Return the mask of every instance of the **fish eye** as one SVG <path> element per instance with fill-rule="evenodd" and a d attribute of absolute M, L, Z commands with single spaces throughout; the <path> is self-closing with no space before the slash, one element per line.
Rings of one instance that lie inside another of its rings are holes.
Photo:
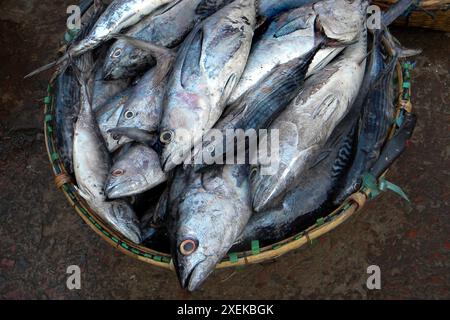
<path fill-rule="evenodd" d="M 185 256 L 189 256 L 190 255 L 196 251 L 198 247 L 198 241 L 191 239 L 187 239 L 183 241 L 182 241 L 179 248 L 181 254 Z"/>
<path fill-rule="evenodd" d="M 209 145 L 211 146 L 208 146 L 206 150 L 207 150 L 208 153 L 212 155 L 215 151 L 215 146 L 213 145 Z"/>
<path fill-rule="evenodd" d="M 256 177 L 259 171 L 257 167 L 256 167 L 252 168 L 252 169 L 250 173 L 250 180 L 253 181 Z"/>
<path fill-rule="evenodd" d="M 133 118 L 134 116 L 134 112 L 129 110 L 125 112 L 125 115 L 124 115 L 127 120 L 129 120 Z"/>
<path fill-rule="evenodd" d="M 112 172 L 112 176 L 117 177 L 122 176 L 125 172 L 126 171 L 121 169 L 117 169 Z"/>
<path fill-rule="evenodd" d="M 172 142 L 174 137 L 174 132 L 170 130 L 166 130 L 161 133 L 160 138 L 161 143 L 166 144 L 168 144 Z"/>
<path fill-rule="evenodd" d="M 112 137 L 113 140 L 118 141 L 122 138 L 121 137 L 119 134 L 113 134 Z"/>
<path fill-rule="evenodd" d="M 112 58 L 118 58 L 120 57 L 122 53 L 122 49 L 121 48 L 117 48 L 111 55 Z"/>

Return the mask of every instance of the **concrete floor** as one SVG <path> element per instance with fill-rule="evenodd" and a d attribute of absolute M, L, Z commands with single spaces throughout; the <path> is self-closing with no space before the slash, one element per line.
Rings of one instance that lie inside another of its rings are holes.
<path fill-rule="evenodd" d="M 366 209 L 339 228 L 323 237 L 317 244 L 293 252 L 273 263 L 248 267 L 238 271 L 228 270 L 216 272 L 199 292 L 188 294 L 180 290 L 174 274 L 156 269 L 122 254 L 102 241 L 84 224 L 54 185 L 44 145 L 42 130 L 43 110 L 41 102 L 44 95 L 49 73 L 25 81 L 21 78 L 31 70 L 52 59 L 65 28 L 65 10 L 71 1 L 51 0 L 32 1 L 3 0 L 0 5 L 0 62 L 0 239 L 0 299 L 209 299 L 213 298 L 266 299 L 347 298 L 365 299 L 450 298 L 450 233 L 449 198 L 450 117 L 449 108 L 450 34 L 415 29 L 394 31 L 405 46 L 424 48 L 424 53 L 417 60 L 413 83 L 413 102 L 419 121 L 412 146 L 390 172 L 388 178 L 403 187 L 413 200 L 411 205 L 391 194 L 386 194 L 368 205 Z M 70 265 L 79 265 L 82 269 L 82 290 L 70 292 L 66 287 L 66 268 Z M 382 291 L 370 291 L 366 289 L 367 267 L 374 264 L 380 266 L 382 273 Z"/>

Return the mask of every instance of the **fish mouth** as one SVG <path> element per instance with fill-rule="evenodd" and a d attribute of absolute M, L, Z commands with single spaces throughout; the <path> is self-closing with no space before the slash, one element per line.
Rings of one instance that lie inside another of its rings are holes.
<path fill-rule="evenodd" d="M 185 278 L 186 279 L 180 279 L 182 288 L 189 291 L 189 292 L 193 292 L 194 291 L 200 286 L 204 279 L 198 280 L 196 279 L 199 279 L 195 277 L 195 274 L 198 269 L 198 267 L 206 260 L 202 260 L 196 264 Z"/>

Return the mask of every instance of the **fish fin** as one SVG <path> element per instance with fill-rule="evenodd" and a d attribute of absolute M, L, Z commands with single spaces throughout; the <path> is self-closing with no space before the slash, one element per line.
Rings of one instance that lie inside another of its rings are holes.
<path fill-rule="evenodd" d="M 399 58 L 408 58 L 419 55 L 424 51 L 421 49 L 412 49 L 403 47 L 403 46 L 392 34 L 389 30 L 389 29 L 385 27 L 383 31 L 384 31 L 385 38 L 387 42 L 391 47 L 393 51 L 395 51 Z"/>
<path fill-rule="evenodd" d="M 195 32 L 189 47 L 186 52 L 181 70 L 181 86 L 186 87 L 188 83 L 188 79 L 193 75 L 198 75 L 200 72 L 200 61 L 202 52 L 203 40 L 203 30 L 199 27 Z"/>
<path fill-rule="evenodd" d="M 45 71 L 46 71 L 56 66 L 58 66 L 65 62 L 68 58 L 68 55 L 64 55 L 63 57 L 50 63 L 40 67 L 31 72 L 24 77 L 24 79 L 27 79 Z"/>
<path fill-rule="evenodd" d="M 157 134 L 153 134 L 141 129 L 133 128 L 121 127 L 117 127 L 119 128 L 115 128 L 108 130 L 108 133 L 115 135 L 124 136 L 131 139 L 131 140 L 139 142 L 147 145 L 152 146 L 156 144 L 158 140 Z"/>

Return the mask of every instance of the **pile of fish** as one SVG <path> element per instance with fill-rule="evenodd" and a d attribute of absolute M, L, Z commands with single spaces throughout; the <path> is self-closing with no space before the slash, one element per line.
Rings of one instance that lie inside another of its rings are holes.
<path fill-rule="evenodd" d="M 348 0 L 114 0 L 107 6 L 100 1 L 87 4 L 80 31 L 60 59 L 33 73 L 57 66 L 60 72 L 56 82 L 56 113 L 58 149 L 67 171 L 75 177 L 79 193 L 102 220 L 134 243 L 154 246 L 163 244 L 170 248 L 181 286 L 191 291 L 200 286 L 230 250 L 248 249 L 254 239 L 264 244 L 272 244 L 303 230 L 338 206 L 360 187 L 363 175 L 368 172 L 380 177 L 385 166 L 377 164 L 395 118 L 395 89 L 393 85 L 398 58 L 418 53 L 403 48 L 386 27 L 410 6 L 412 1 L 402 0 L 382 15 L 379 29 L 369 30 L 366 26 L 369 0 Z M 239 164 L 195 163 L 188 161 L 197 156 L 220 157 L 230 152 L 235 153 L 234 139 L 206 139 L 210 133 L 231 130 L 266 130 L 267 136 L 258 138 L 260 145 L 264 139 L 271 151 L 278 150 L 277 165 L 267 175 L 268 163 L 249 163 L 262 148 L 251 148 L 247 143 L 242 149 L 245 161 Z M 399 133 L 409 137 L 416 118 L 408 116 Z M 278 141 L 270 138 L 270 132 L 277 132 Z M 188 132 L 191 139 L 186 139 L 178 132 Z"/>

